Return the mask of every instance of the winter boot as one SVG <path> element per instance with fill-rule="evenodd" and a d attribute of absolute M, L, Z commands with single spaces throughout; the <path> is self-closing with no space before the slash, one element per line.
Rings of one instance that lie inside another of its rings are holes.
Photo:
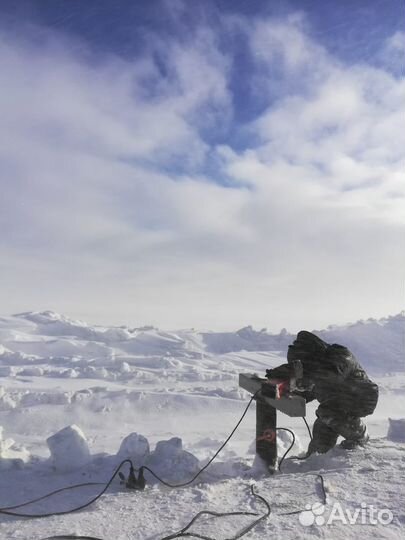
<path fill-rule="evenodd" d="M 353 418 L 347 425 L 345 430 L 341 433 L 344 439 L 339 446 L 345 449 L 350 450 L 354 449 L 358 447 L 364 447 L 369 440 L 369 434 L 368 436 L 366 425 L 362 422 L 360 418 Z"/>
<path fill-rule="evenodd" d="M 361 438 L 359 439 L 345 439 L 341 442 L 339 446 L 344 449 L 348 450 L 352 450 L 358 447 L 364 447 L 367 443 L 369 441 L 369 437 L 367 433 Z"/>

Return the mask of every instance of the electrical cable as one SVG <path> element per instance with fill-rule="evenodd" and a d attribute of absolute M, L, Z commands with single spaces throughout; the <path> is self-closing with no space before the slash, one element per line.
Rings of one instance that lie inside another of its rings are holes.
<path fill-rule="evenodd" d="M 88 536 L 78 535 L 80 536 L 65 534 L 67 535 L 63 535 L 53 536 L 40 539 L 43 540 L 104 540 L 98 537 Z"/>
<path fill-rule="evenodd" d="M 143 470 L 147 470 L 151 474 L 164 485 L 171 488 L 175 488 L 184 487 L 191 484 L 202 472 L 206 470 L 209 466 L 216 458 L 232 437 L 236 431 L 243 420 L 251 404 L 257 395 L 261 390 L 258 390 L 250 399 L 242 415 L 232 431 L 225 441 L 205 465 L 188 481 L 183 483 L 177 484 L 172 484 L 166 481 L 159 477 L 156 473 L 146 466 L 140 467 L 139 471 Z"/>
<path fill-rule="evenodd" d="M 326 505 L 327 503 L 327 495 L 325 486 L 324 479 L 323 475 L 319 473 L 314 474 L 320 479 L 321 483 L 321 487 L 323 495 L 323 504 Z"/>
<path fill-rule="evenodd" d="M 316 473 L 315 476 L 320 479 L 323 500 L 322 504 L 325 505 L 327 504 L 327 496 L 324 482 L 324 478 L 321 473 Z M 293 436 L 293 440 L 290 446 L 282 457 L 279 463 L 279 469 L 281 472 L 281 466 L 284 460 L 289 452 L 293 446 L 295 441 L 295 437 L 294 433 L 286 428 L 276 428 L 279 429 L 283 429 L 290 432 Z M 278 515 L 292 515 L 301 513 L 304 510 L 301 509 L 293 511 L 277 514 Z M 303 419 L 308 430 L 309 435 L 311 440 L 314 439 L 309 425 L 304 415 Z M 294 456 L 286 459 L 294 459 L 303 460 L 308 458 L 309 455 L 308 452 L 303 456 Z"/>
<path fill-rule="evenodd" d="M 21 517 L 28 517 L 32 518 L 49 517 L 55 515 L 63 515 L 84 509 L 100 498 L 106 491 L 121 468 L 125 463 L 129 463 L 132 471 L 140 472 L 143 470 L 147 470 L 157 479 L 163 484 L 171 488 L 183 487 L 192 483 L 214 460 L 230 440 L 243 420 L 252 402 L 260 391 L 259 389 L 250 399 L 242 415 L 232 431 L 225 441 L 205 466 L 196 473 L 192 479 L 184 483 L 175 485 L 170 484 L 159 477 L 150 469 L 144 466 L 139 469 L 134 469 L 132 462 L 128 459 L 122 461 L 116 469 L 107 484 L 97 483 L 87 483 L 70 486 L 56 490 L 38 498 L 16 505 L 0 508 L 0 513 Z M 103 490 L 95 497 L 85 504 L 67 511 L 63 511 L 43 514 L 29 514 L 13 512 L 11 510 L 23 507 L 45 499 L 62 491 L 66 491 L 78 487 L 83 487 L 89 485 L 96 485 L 96 484 L 105 486 Z"/>
<path fill-rule="evenodd" d="M 291 430 L 287 428 L 281 427 L 277 427 L 276 430 L 277 431 L 279 430 L 286 431 L 292 435 L 292 441 L 290 445 L 280 460 L 278 466 L 279 471 L 281 472 L 281 468 L 283 463 L 286 458 L 286 457 L 294 445 L 295 443 L 296 438 L 294 432 Z"/>
<path fill-rule="evenodd" d="M 123 460 L 115 470 L 106 484 L 95 482 L 91 482 L 79 484 L 58 489 L 45 495 L 21 504 L 2 508 L 0 508 L 0 513 L 13 516 L 33 518 L 47 517 L 67 514 L 81 510 L 89 506 L 96 501 L 105 493 L 120 470 L 125 463 L 129 463 L 130 467 L 130 475 L 137 471 L 141 477 L 145 469 L 164 485 L 173 488 L 184 487 L 191 484 L 202 472 L 206 470 L 226 445 L 234 434 L 243 420 L 252 402 L 260 391 L 259 389 L 250 399 L 242 415 L 228 437 L 220 447 L 210 459 L 189 481 L 178 484 L 172 484 L 162 479 L 153 471 L 148 466 L 143 466 L 138 469 L 134 468 L 132 462 L 128 459 Z M 58 493 L 80 487 L 89 486 L 104 485 L 102 491 L 85 504 L 79 506 L 69 510 L 42 514 L 29 514 L 17 512 L 13 512 L 12 510 L 38 502 Z M 202 540 L 215 540 L 214 538 L 194 533 L 188 532 L 188 530 L 197 520 L 201 515 L 210 515 L 214 517 L 219 517 L 241 515 L 258 515 L 257 513 L 251 512 L 239 512 L 219 513 L 211 511 L 203 511 L 196 514 L 193 518 L 185 527 L 179 531 L 163 538 L 160 540 L 172 540 L 172 539 L 186 536 L 199 538 Z M 252 484 L 251 489 L 252 495 L 262 501 L 265 505 L 267 509 L 266 513 L 261 516 L 237 534 L 227 540 L 237 540 L 247 533 L 261 521 L 269 516 L 271 512 L 271 507 L 264 497 L 256 493 Z M 296 440 L 294 432 L 287 428 L 277 426 L 276 431 L 281 430 L 286 431 L 292 435 L 292 441 L 280 460 L 278 467 L 280 472 L 284 461 L 294 445 Z M 66 535 L 48 537 L 41 540 L 66 540 L 71 539 L 80 540 L 102 540 L 102 539 L 88 536 Z M 320 478 L 324 504 L 326 504 L 326 493 L 323 476 L 320 474 L 315 475 Z M 283 513 L 277 515 L 290 515 L 302 512 L 302 510 Z M 303 418 L 312 441 L 312 436 L 310 428 L 304 416 Z"/>
<path fill-rule="evenodd" d="M 181 484 L 176 485 L 170 484 L 162 479 L 147 467 L 143 466 L 137 471 L 147 470 L 158 480 L 169 487 L 183 487 L 192 483 L 213 461 L 219 454 L 232 437 L 243 420 L 253 400 L 259 392 L 258 390 L 250 399 L 241 417 L 232 431 L 225 441 L 204 467 L 189 481 Z M 251 512 L 240 512 L 220 513 L 209 511 L 202 511 L 195 516 L 182 530 L 166 537 L 160 540 L 167 540 L 179 537 L 190 536 L 200 538 L 203 540 L 215 540 L 205 536 L 187 532 L 193 523 L 202 515 L 210 515 L 218 517 L 241 515 L 257 515 L 257 513 Z M 269 516 L 271 512 L 271 508 L 267 501 L 261 496 L 254 492 L 253 486 L 251 486 L 252 495 L 262 501 L 266 506 L 267 512 L 261 516 L 235 536 L 227 540 L 237 540 L 247 533 L 261 521 Z M 132 464 L 129 460 L 124 460 L 115 471 L 113 475 L 103 491 L 95 498 L 86 504 L 81 506 L 80 509 L 84 508 L 99 498 L 106 490 L 124 463 L 129 461 L 131 468 L 135 470 Z M 66 539 L 101 540 L 96 538 L 79 536 L 66 536 L 50 537 L 42 540 L 62 540 Z M 23 514 L 18 514 L 23 517 L 46 517 L 49 515 L 59 515 L 54 513 L 46 515 L 34 515 L 26 516 Z M 293 436 L 293 443 L 287 451 L 288 452 L 294 443 L 295 439 L 293 432 L 289 430 Z M 49 494 L 34 501 L 42 500 L 52 494 Z M 80 508 L 77 508 L 64 513 L 74 512 Z M 17 514 L 5 511 L 4 513 L 15 515 Z M 68 488 L 63 488 L 55 491 L 58 492 Z M 18 505 L 12 508 L 20 507 L 24 505 Z M 34 500 L 24 504 L 26 505 L 33 502 Z M 283 430 L 288 428 L 279 428 Z"/>
<path fill-rule="evenodd" d="M 286 458 L 289 459 L 304 460 L 308 458 L 310 454 L 309 454 L 308 450 L 305 455 L 301 456 L 291 456 L 290 458 Z M 307 421 L 305 416 L 303 416 L 302 419 L 303 419 L 308 431 L 310 438 L 311 442 L 313 438 L 313 437 L 310 426 L 309 425 Z M 284 458 L 286 456 L 283 456 L 283 460 Z"/>
<path fill-rule="evenodd" d="M 112 481 L 118 473 L 122 466 L 127 462 L 130 464 L 131 469 L 141 473 L 145 469 L 160 482 L 168 487 L 173 488 L 184 487 L 193 483 L 196 478 L 209 467 L 229 441 L 236 431 L 243 420 L 247 412 L 260 390 L 258 390 L 250 399 L 241 417 L 228 437 L 203 468 L 198 471 L 189 481 L 178 484 L 172 484 L 164 480 L 156 474 L 153 470 L 146 466 L 143 466 L 138 470 L 134 468 L 130 460 L 125 460 L 121 462 L 104 488 L 99 494 L 85 504 L 70 510 L 43 514 L 29 514 L 12 512 L 12 510 L 38 502 L 58 493 L 80 487 L 95 485 L 105 485 L 101 483 L 86 483 L 70 486 L 56 490 L 38 498 L 17 505 L 0 508 L 0 513 L 22 517 L 48 517 L 54 515 L 61 515 L 81 510 L 90 505 L 101 497 L 109 487 Z M 295 435 L 293 431 L 287 428 L 279 427 L 275 429 L 289 432 L 292 436 L 292 441 L 289 447 L 281 458 L 278 467 L 280 471 L 283 463 L 295 443 Z M 304 419 L 310 434 L 310 429 L 306 421 L 305 416 Z"/>
<path fill-rule="evenodd" d="M 101 485 L 104 487 L 105 483 L 97 482 L 88 482 L 86 483 L 76 484 L 58 489 L 54 491 L 50 492 L 43 496 L 27 501 L 27 502 L 12 506 L 4 507 L 0 508 L 0 512 L 6 510 L 11 510 L 15 509 L 35 503 L 50 497 L 64 491 L 66 491 L 82 487 Z"/>
<path fill-rule="evenodd" d="M 111 484 L 113 480 L 120 470 L 125 463 L 129 463 L 131 468 L 133 467 L 132 462 L 128 459 L 124 459 L 118 466 L 100 493 L 98 494 L 89 501 L 79 506 L 69 510 L 59 511 L 46 513 L 36 514 L 28 514 L 20 512 L 14 512 L 5 508 L 0 508 L 0 513 L 8 515 L 20 517 L 37 518 L 47 517 L 60 515 L 64 515 L 78 511 L 83 509 L 89 506 L 93 503 L 97 501 L 107 490 Z M 19 508 L 23 506 L 27 506 L 33 502 L 31 501 L 18 505 L 7 508 Z M 71 489 L 76 486 L 71 486 L 67 488 L 62 488 L 62 490 L 56 490 L 56 492 L 64 490 Z M 48 496 L 44 496 L 39 498 L 39 500 L 46 498 Z"/>
<path fill-rule="evenodd" d="M 188 532 L 189 528 L 203 515 L 207 515 L 215 517 L 224 517 L 242 515 L 246 515 L 259 516 L 259 517 L 235 535 L 226 540 L 237 540 L 246 534 L 260 522 L 268 517 L 271 513 L 271 509 L 270 505 L 265 498 L 254 491 L 254 486 L 251 484 L 251 492 L 253 496 L 261 501 L 266 507 L 266 512 L 260 516 L 257 512 L 234 512 L 220 513 L 212 511 L 202 511 L 195 515 L 189 523 L 179 531 L 166 536 L 159 540 L 171 540 L 175 538 L 186 537 L 195 537 L 204 540 L 215 540 L 214 538 L 196 533 Z M 87 536 L 67 535 L 63 535 L 59 536 L 53 536 L 41 539 L 42 540 L 103 540 L 99 538 Z"/>
<path fill-rule="evenodd" d="M 161 538 L 160 540 L 173 540 L 174 538 L 185 537 L 195 537 L 204 540 L 215 540 L 214 538 L 196 533 L 187 532 L 190 527 L 203 515 L 210 515 L 214 517 L 221 517 L 241 515 L 258 515 L 257 513 L 251 512 L 237 512 L 221 513 L 210 511 L 201 511 L 193 517 L 189 523 L 178 532 Z M 242 530 L 236 535 L 226 540 L 237 540 L 240 538 L 252 529 L 261 521 L 270 516 L 271 512 L 271 508 L 270 505 L 264 497 L 256 493 L 252 484 L 251 487 L 251 493 L 265 504 L 267 510 L 266 513 L 261 516 Z M 41 539 L 42 540 L 104 540 L 96 537 L 69 535 L 63 535 L 61 536 L 54 536 Z M 320 474 L 314 474 L 321 480 L 322 497 L 323 499 L 322 504 L 327 505 L 327 496 L 323 476 Z M 279 516 L 286 516 L 300 514 L 303 510 L 301 509 L 275 514 Z"/>
<path fill-rule="evenodd" d="M 320 479 L 320 483 L 322 492 L 322 504 L 325 506 L 327 503 L 327 496 L 323 476 L 319 473 L 314 473 L 313 475 Z M 304 511 L 302 510 L 304 509 L 298 509 L 298 510 L 287 512 L 276 514 L 280 516 L 289 515 L 299 514 Z"/>
<path fill-rule="evenodd" d="M 212 537 L 210 537 L 196 533 L 187 532 L 192 525 L 201 515 L 210 515 L 216 517 L 220 517 L 236 515 L 258 515 L 257 513 L 245 512 L 240 512 L 218 513 L 210 511 L 201 511 L 193 517 L 193 519 L 182 529 L 176 533 L 164 537 L 159 540 L 171 540 L 175 538 L 183 537 L 187 536 L 194 537 L 204 540 L 216 540 Z M 250 524 L 244 528 L 237 534 L 227 539 L 228 540 L 237 540 L 246 534 L 260 522 L 268 517 L 271 513 L 271 508 L 266 499 L 254 491 L 254 486 L 251 484 L 251 491 L 252 495 L 264 503 L 266 507 L 266 512 L 260 516 Z"/>
<path fill-rule="evenodd" d="M 311 429 L 307 421 L 305 416 L 302 417 L 307 428 L 309 435 L 311 442 L 313 438 L 313 437 Z"/>

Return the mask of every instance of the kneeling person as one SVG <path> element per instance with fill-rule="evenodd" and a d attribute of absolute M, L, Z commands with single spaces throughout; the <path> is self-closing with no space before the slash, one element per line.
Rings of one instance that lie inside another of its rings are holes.
<path fill-rule="evenodd" d="M 312 333 L 305 331 L 300 331 L 293 344 L 289 346 L 287 358 L 288 364 L 267 371 L 267 378 L 277 378 L 279 374 L 286 373 L 295 361 L 299 360 L 303 368 L 303 377 L 299 385 L 301 389 L 300 393 L 308 402 L 316 399 L 320 404 L 316 412 L 317 418 L 313 427 L 313 437 L 308 449 L 308 455 L 315 452 L 324 453 L 336 445 L 338 436 L 345 438 L 340 445 L 345 448 L 352 449 L 359 445 L 364 445 L 368 440 L 367 430 L 362 418 L 373 413 L 378 400 L 378 386 L 370 380 L 364 370 L 354 356 L 346 347 L 336 344 L 330 345 Z"/>

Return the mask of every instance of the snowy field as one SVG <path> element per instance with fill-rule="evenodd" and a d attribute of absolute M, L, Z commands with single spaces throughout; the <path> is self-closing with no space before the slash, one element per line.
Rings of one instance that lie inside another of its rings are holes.
<path fill-rule="evenodd" d="M 121 460 L 130 456 L 140 465 L 144 462 L 170 482 L 186 482 L 215 452 L 234 427 L 248 402 L 248 395 L 237 386 L 239 372 L 260 372 L 284 362 L 287 347 L 294 337 L 284 330 L 277 336 L 248 327 L 234 333 L 199 332 L 191 329 L 167 333 L 150 327 L 138 328 L 93 326 L 50 312 L 32 312 L 0 318 L 0 467 L 0 508 L 8 507 L 75 483 L 107 481 Z M 368 447 L 351 452 L 336 448 L 324 456 L 316 455 L 305 461 L 290 460 L 272 477 L 263 476 L 254 464 L 255 407 L 253 403 L 237 432 L 212 465 L 190 487 L 169 490 L 150 478 L 145 492 L 127 491 L 116 478 L 107 493 L 90 507 L 77 513 L 34 520 L 3 515 L 0 519 L 0 539 L 38 540 L 56 534 L 94 535 L 105 540 L 160 539 L 182 528 L 195 514 L 203 510 L 265 512 L 265 506 L 250 494 L 250 484 L 254 478 L 256 491 L 271 504 L 272 515 L 249 532 L 246 538 L 334 538 L 404 538 L 405 529 L 405 445 L 394 436 L 387 438 L 390 418 L 404 418 L 405 377 L 404 370 L 404 314 L 378 321 L 370 320 L 318 332 L 326 341 L 348 344 L 380 387 L 380 400 L 374 415 L 367 420 L 371 441 Z M 29 513 L 60 511 L 79 506 L 94 496 L 102 487 L 90 486 L 65 492 L 20 510 Z M 228 518 L 202 518 L 190 531 L 219 539 L 233 537 L 255 518 L 247 516 Z M 73 423 L 81 429 L 73 430 L 82 446 L 52 460 L 46 439 Z M 291 456 L 306 450 L 309 436 L 302 420 L 278 414 L 279 425 L 294 430 L 297 440 Z M 323 501 L 318 472 L 324 474 L 328 505 L 317 513 L 282 515 Z M 345 518 L 329 520 L 338 502 L 343 512 L 350 511 L 354 524 Z M 280 455 L 289 446 L 289 434 L 279 434 Z M 372 507 L 383 512 L 375 523 L 369 519 Z M 312 425 L 316 404 L 308 404 L 308 420 Z M 132 436 L 121 446 L 121 442 L 133 432 L 146 438 Z"/>

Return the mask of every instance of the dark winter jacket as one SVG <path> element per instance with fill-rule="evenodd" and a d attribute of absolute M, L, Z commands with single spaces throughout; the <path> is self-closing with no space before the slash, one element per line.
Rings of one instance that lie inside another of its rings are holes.
<path fill-rule="evenodd" d="M 362 417 L 373 413 L 378 400 L 378 386 L 371 381 L 355 357 L 346 347 L 336 344 L 328 344 L 310 332 L 300 331 L 294 343 L 289 346 L 287 358 L 290 365 L 294 360 L 300 360 L 303 366 L 303 385 L 310 389 L 305 396 L 308 402 L 315 398 L 324 407 L 340 413 Z"/>

